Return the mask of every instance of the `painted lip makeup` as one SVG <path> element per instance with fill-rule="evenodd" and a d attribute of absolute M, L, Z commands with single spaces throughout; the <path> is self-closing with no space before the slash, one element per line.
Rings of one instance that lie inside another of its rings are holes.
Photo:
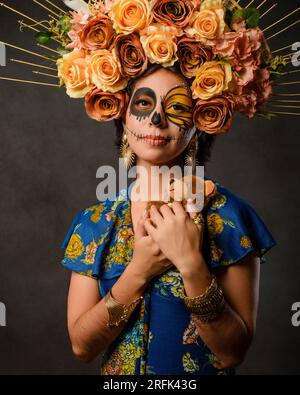
<path fill-rule="evenodd" d="M 139 141 L 143 141 L 153 146 L 163 146 L 167 144 L 172 141 L 177 141 L 181 139 L 182 137 L 179 138 L 161 135 L 156 135 L 148 134 L 142 135 L 144 134 L 138 134 L 134 132 L 127 128 L 125 129 Z"/>
<path fill-rule="evenodd" d="M 147 134 L 147 135 L 141 137 L 142 139 L 143 140 L 148 143 L 155 146 L 159 146 L 166 145 L 171 139 L 167 137 L 163 136 L 151 135 Z"/>

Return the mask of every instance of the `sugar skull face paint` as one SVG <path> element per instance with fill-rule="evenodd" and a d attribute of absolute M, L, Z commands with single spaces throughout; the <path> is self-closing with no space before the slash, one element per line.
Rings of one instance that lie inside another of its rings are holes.
<path fill-rule="evenodd" d="M 140 160 L 145 160 L 155 164 L 163 164 L 174 160 L 186 147 L 195 132 L 195 128 L 193 124 L 193 103 L 190 89 L 183 77 L 179 74 L 164 68 L 159 68 L 152 73 L 137 80 L 126 112 L 123 121 L 129 144 Z"/>
<path fill-rule="evenodd" d="M 192 98 L 189 86 L 183 85 L 174 87 L 170 90 L 160 99 L 161 103 L 161 107 L 165 113 L 165 117 L 180 128 L 182 132 L 193 126 L 192 113 Z M 159 125 L 162 121 L 162 117 L 159 111 L 156 110 L 157 100 L 156 94 L 150 87 L 143 87 L 136 90 L 131 101 L 130 110 L 130 115 L 136 116 L 139 121 L 143 120 L 151 116 L 151 122 L 155 125 Z"/>

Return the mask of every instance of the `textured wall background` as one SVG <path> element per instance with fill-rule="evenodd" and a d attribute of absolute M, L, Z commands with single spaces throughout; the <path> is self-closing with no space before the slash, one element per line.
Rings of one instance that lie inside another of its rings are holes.
<path fill-rule="evenodd" d="M 1 216 L 0 283 L 0 301 L 7 305 L 7 327 L 0 327 L 0 374 L 84 374 L 97 373 L 99 360 L 87 366 L 75 360 L 71 352 L 66 329 L 66 299 L 70 273 L 61 267 L 62 251 L 60 246 L 76 213 L 96 201 L 95 191 L 98 181 L 95 176 L 96 170 L 101 164 L 117 165 L 117 153 L 113 145 L 114 131 L 112 124 L 98 124 L 86 117 L 83 102 L 79 100 L 71 100 L 59 89 L 0 81 L 0 119 L 1 141 L 0 145 L 1 189 L 0 210 Z M 256 337 L 246 360 L 238 372 L 247 374 L 266 374 L 299 373 L 300 328 L 291 327 L 291 304 L 300 300 L 299 278 L 300 270 L 298 261 L 299 249 L 299 155 L 300 133 L 297 119 L 288 117 L 269 121 L 256 119 L 251 122 L 238 116 L 229 135 L 219 137 L 215 147 L 212 161 L 207 168 L 207 173 L 250 203 L 262 217 L 279 244 L 267 254 L 267 263 L 262 267 L 260 304 Z M 0 8 L 0 40 L 27 47 L 31 39 L 31 32 L 19 33 L 15 25 L 19 18 Z M 0 74 L 31 79 L 35 78 L 30 67 L 8 63 L 7 67 L 0 67 Z M 300 40 L 300 30 L 296 28 L 269 42 L 276 49 Z M 33 3 L 13 0 L 7 3 L 42 20 L 46 15 Z M 299 1 L 280 1 L 276 13 L 277 19 L 295 8 Z M 8 49 L 7 58 L 17 58 L 37 62 L 37 58 Z M 264 17 L 262 26 L 267 26 L 273 18 Z"/>

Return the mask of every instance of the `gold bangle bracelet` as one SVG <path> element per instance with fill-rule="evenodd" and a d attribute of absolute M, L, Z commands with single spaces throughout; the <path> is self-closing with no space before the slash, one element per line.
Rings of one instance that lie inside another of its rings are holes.
<path fill-rule="evenodd" d="M 139 302 L 143 299 L 143 296 L 141 296 L 128 305 L 122 304 L 112 297 L 111 288 L 105 296 L 105 302 L 109 315 L 109 322 L 107 323 L 107 327 L 111 327 L 118 326 L 122 322 L 128 322 L 129 317 L 131 313 L 135 308 Z"/>
<path fill-rule="evenodd" d="M 222 310 L 225 304 L 225 301 L 222 289 L 216 281 L 216 278 L 213 274 L 211 284 L 207 288 L 204 293 L 198 296 L 194 297 L 189 297 L 184 294 L 184 301 L 185 305 L 189 312 L 196 315 L 198 319 L 203 322 L 207 322 L 212 320 L 216 318 Z"/>

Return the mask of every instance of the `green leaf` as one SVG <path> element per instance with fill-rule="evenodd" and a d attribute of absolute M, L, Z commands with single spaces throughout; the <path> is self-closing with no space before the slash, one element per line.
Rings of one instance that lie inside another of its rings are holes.
<path fill-rule="evenodd" d="M 245 9 L 245 17 L 246 23 L 249 28 L 253 28 L 258 26 L 259 21 L 260 17 L 260 12 L 258 9 L 254 8 L 249 8 Z"/>
<path fill-rule="evenodd" d="M 52 33 L 50 32 L 39 32 L 34 35 L 36 36 L 34 36 L 37 42 L 43 45 L 45 45 L 49 43 L 51 39 Z"/>
<path fill-rule="evenodd" d="M 71 17 L 64 15 L 65 16 L 61 16 L 57 24 L 58 27 L 61 32 L 66 35 L 71 29 L 72 26 L 71 21 Z"/>
<path fill-rule="evenodd" d="M 239 19 L 244 19 L 246 22 L 248 28 L 253 28 L 258 26 L 259 21 L 260 17 L 260 13 L 258 9 L 254 8 L 248 8 L 244 9 L 236 10 L 233 14 L 232 18 L 232 22 L 233 22 Z"/>
<path fill-rule="evenodd" d="M 240 9 L 238 10 L 237 10 L 233 13 L 232 18 L 232 22 L 234 22 L 239 19 L 244 19 L 244 15 L 243 13 L 244 9 Z"/>

